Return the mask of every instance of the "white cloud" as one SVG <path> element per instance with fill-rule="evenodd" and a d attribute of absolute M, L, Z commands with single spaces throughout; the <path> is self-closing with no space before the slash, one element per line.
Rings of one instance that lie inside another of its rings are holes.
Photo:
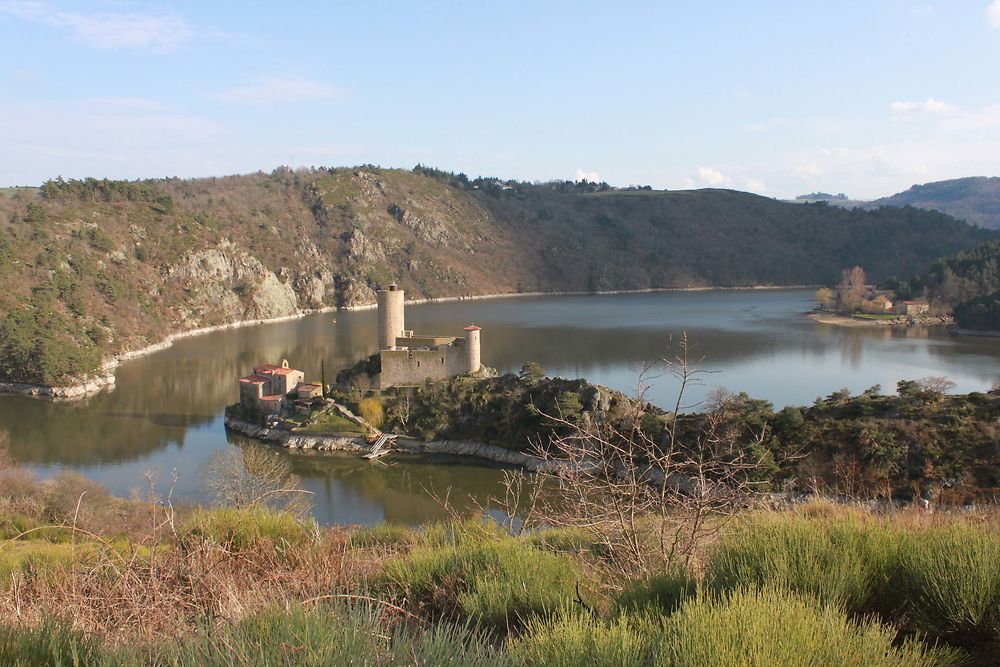
<path fill-rule="evenodd" d="M 986 8 L 985 12 L 987 20 L 993 28 L 1000 28 L 1000 0 L 993 0 Z"/>
<path fill-rule="evenodd" d="M 923 102 L 907 101 L 895 101 L 890 104 L 890 109 L 893 114 L 901 115 L 924 114 L 951 114 L 956 113 L 960 110 L 955 106 L 933 98 L 929 98 Z"/>
<path fill-rule="evenodd" d="M 601 178 L 599 172 L 589 172 L 578 168 L 575 172 L 574 181 L 581 181 L 585 180 L 593 183 L 597 183 L 601 182 Z"/>
<path fill-rule="evenodd" d="M 259 105 L 295 102 L 310 100 L 330 99 L 342 95 L 341 91 L 323 82 L 305 78 L 266 78 L 253 83 L 231 87 L 212 96 L 216 99 L 228 102 Z"/>
<path fill-rule="evenodd" d="M 709 185 L 716 186 L 728 183 L 730 179 L 717 170 L 709 167 L 700 166 L 697 169 L 698 178 L 703 182 Z"/>
<path fill-rule="evenodd" d="M 764 182 L 755 178 L 743 175 L 740 180 L 743 186 L 746 190 L 759 193 L 768 191 Z"/>
<path fill-rule="evenodd" d="M 104 13 L 87 14 L 59 11 L 39 2 L 10 1 L 0 4 L 0 12 L 32 22 L 67 31 L 78 41 L 98 49 L 112 49 L 125 48 L 166 52 L 173 51 L 192 35 L 192 30 L 183 19 L 175 15 L 163 15 Z"/>

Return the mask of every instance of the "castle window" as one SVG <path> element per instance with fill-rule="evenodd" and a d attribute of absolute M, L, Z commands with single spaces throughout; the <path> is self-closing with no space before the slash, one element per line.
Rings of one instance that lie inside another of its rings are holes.
<path fill-rule="evenodd" d="M 418 359 L 417 364 L 418 369 L 420 366 L 420 362 Z"/>
<path fill-rule="evenodd" d="M 445 362 L 445 358 L 443 357 L 441 357 L 441 363 L 444 364 Z"/>

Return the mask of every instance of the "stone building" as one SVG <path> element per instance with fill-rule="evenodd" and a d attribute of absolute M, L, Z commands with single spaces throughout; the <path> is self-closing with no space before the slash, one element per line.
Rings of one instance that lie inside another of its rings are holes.
<path fill-rule="evenodd" d="M 914 300 L 910 301 L 903 301 L 900 305 L 900 313 L 906 315 L 926 314 L 929 310 L 929 304 L 925 301 Z"/>
<path fill-rule="evenodd" d="M 304 373 L 300 370 L 290 368 L 287 360 L 282 360 L 281 365 L 265 364 L 254 368 L 253 373 L 239 379 L 240 395 L 240 403 L 243 407 L 255 410 L 265 415 L 279 413 L 289 396 L 301 385 L 309 385 L 304 382 Z"/>
<path fill-rule="evenodd" d="M 472 325 L 465 328 L 466 337 L 418 334 L 405 329 L 404 292 L 392 283 L 387 289 L 380 290 L 377 294 L 378 315 L 379 359 L 380 370 L 373 378 L 373 386 L 380 389 L 396 386 L 409 386 L 421 384 L 425 381 L 443 380 L 456 375 L 479 372 L 481 367 L 480 327 Z"/>

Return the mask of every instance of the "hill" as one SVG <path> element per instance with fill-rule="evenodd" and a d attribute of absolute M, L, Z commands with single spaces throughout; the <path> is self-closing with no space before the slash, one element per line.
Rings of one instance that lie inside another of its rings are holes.
<path fill-rule="evenodd" d="M 862 265 L 874 279 L 913 274 L 939 256 L 964 250 L 997 236 L 935 212 L 888 208 L 867 212 L 820 205 L 792 205 L 746 193 L 724 190 L 662 192 L 635 188 L 619 191 L 604 184 L 559 182 L 535 185 L 496 179 L 473 179 L 421 167 L 408 171 L 367 167 L 303 170 L 190 180 L 167 179 L 136 182 L 59 179 L 0 198 L 0 380 L 58 385 L 93 372 L 107 356 L 157 343 L 172 333 L 242 320 L 281 317 L 311 309 L 372 303 L 376 286 L 395 280 L 414 298 L 537 291 L 616 290 L 668 287 L 813 284 L 835 282 L 843 266 Z"/>
<path fill-rule="evenodd" d="M 911 186 L 909 190 L 870 202 L 867 206 L 873 208 L 884 206 L 902 207 L 907 206 L 940 211 L 961 220 L 990 229 L 1000 229 L 1000 177 L 969 177 Z"/>

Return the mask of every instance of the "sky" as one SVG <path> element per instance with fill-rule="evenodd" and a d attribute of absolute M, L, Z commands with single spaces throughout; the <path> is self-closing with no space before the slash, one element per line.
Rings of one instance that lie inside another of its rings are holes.
<path fill-rule="evenodd" d="M 724 187 L 784 198 L 819 190 L 866 199 L 892 194 L 917 183 L 975 175 L 1000 176 L 1000 0 L 842 0 L 838 2 L 685 0 L 650 2 L 389 1 L 328 2 L 146 2 L 135 0 L 76 2 L 0 0 L 0 186 L 37 184 L 53 176 L 127 178 L 207 176 L 270 170 L 277 166 L 429 165 L 450 171 L 531 181 L 584 179 L 667 188 Z"/>

